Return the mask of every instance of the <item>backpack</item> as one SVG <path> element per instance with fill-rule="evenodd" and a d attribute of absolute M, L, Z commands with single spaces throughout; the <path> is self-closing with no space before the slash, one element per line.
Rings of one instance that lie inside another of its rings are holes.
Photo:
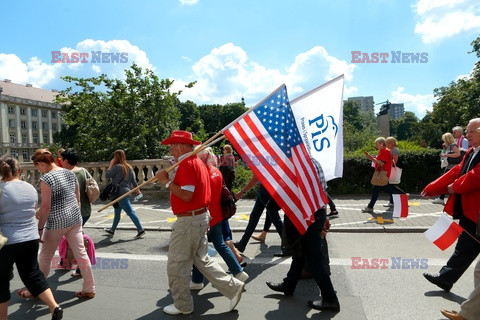
<path fill-rule="evenodd" d="M 233 216 L 236 212 L 236 205 L 235 203 L 236 201 L 231 192 L 226 186 L 225 183 L 223 183 L 220 202 L 224 219 L 225 220 L 226 220 Z"/>
<path fill-rule="evenodd" d="M 92 203 L 99 197 L 100 193 L 99 187 L 96 181 L 90 174 L 86 169 L 84 169 L 85 173 L 85 191 L 88 197 L 90 203 Z"/>

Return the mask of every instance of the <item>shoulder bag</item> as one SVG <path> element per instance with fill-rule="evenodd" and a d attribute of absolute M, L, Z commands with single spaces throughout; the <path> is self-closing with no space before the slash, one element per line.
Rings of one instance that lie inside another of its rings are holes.
<path fill-rule="evenodd" d="M 388 180 L 390 184 L 400 184 L 401 181 L 402 169 L 397 166 L 396 165 L 394 160 L 392 160 L 393 162 L 393 167 L 392 165 L 390 176 Z"/>
<path fill-rule="evenodd" d="M 96 181 L 84 167 L 85 179 L 85 191 L 88 197 L 90 203 L 92 203 L 99 197 L 100 193 L 99 187 Z"/>
<path fill-rule="evenodd" d="M 375 186 L 383 186 L 387 185 L 389 181 L 387 175 L 387 171 L 382 168 L 380 168 L 380 171 L 376 170 L 375 170 L 371 179 L 371 184 Z"/>

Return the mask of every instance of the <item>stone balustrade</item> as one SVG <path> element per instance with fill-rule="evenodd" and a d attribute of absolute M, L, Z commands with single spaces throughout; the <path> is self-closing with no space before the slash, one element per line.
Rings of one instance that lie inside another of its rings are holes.
<path fill-rule="evenodd" d="M 128 162 L 133 168 L 139 185 L 153 177 L 157 170 L 165 169 L 171 166 L 168 160 L 160 159 L 152 159 L 150 160 L 129 160 Z M 106 177 L 106 172 L 110 162 L 86 162 L 84 163 L 79 163 L 78 166 L 85 168 L 90 172 L 97 182 L 101 190 L 108 184 L 108 180 Z M 38 190 L 40 190 L 40 185 L 39 180 L 42 175 L 34 166 L 32 162 L 23 162 L 21 165 L 21 179 L 30 183 Z M 143 193 L 146 189 L 148 194 L 159 192 L 160 193 L 167 193 L 166 189 L 158 183 L 148 184 L 141 188 Z"/>

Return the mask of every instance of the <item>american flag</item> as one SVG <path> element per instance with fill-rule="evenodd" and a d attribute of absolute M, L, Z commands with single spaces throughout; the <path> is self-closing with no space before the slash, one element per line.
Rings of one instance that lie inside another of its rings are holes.
<path fill-rule="evenodd" d="M 289 102 L 285 85 L 282 85 L 269 96 L 227 127 L 222 130 L 225 135 L 247 164 L 273 198 L 283 210 L 294 224 L 302 235 L 314 220 L 313 214 L 327 202 L 327 198 L 321 184 L 318 176 L 298 130 Z"/>

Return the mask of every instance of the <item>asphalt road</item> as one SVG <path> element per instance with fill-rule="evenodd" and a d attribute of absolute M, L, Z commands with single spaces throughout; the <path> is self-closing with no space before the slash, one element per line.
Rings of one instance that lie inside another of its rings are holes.
<path fill-rule="evenodd" d="M 95 241 L 98 261 L 94 271 L 97 294 L 93 300 L 79 300 L 73 297 L 74 292 L 81 289 L 81 279 L 71 277 L 69 271 L 53 270 L 48 279 L 57 299 L 65 310 L 65 319 L 236 319 L 270 319 L 274 320 L 295 319 L 443 319 L 439 311 L 442 308 L 458 310 L 460 304 L 468 295 L 473 288 L 473 264 L 453 288 L 451 293 L 446 293 L 426 281 L 422 276 L 423 272 L 437 273 L 453 251 L 453 246 L 442 253 L 418 231 L 428 228 L 442 211 L 442 207 L 425 200 L 413 199 L 410 204 L 410 217 L 381 225 L 369 215 L 359 212 L 367 199 L 359 197 L 335 199 L 341 216 L 332 220 L 332 231 L 328 235 L 332 280 L 341 304 L 340 313 L 320 312 L 308 308 L 307 301 L 319 297 L 319 289 L 312 279 L 301 280 L 293 297 L 286 297 L 272 291 L 265 285 L 265 281 L 281 281 L 286 274 L 291 260 L 287 258 L 276 258 L 272 255 L 280 249 L 280 238 L 274 231 L 269 233 L 265 245 L 252 240 L 245 252 L 248 264 L 245 270 L 250 276 L 240 303 L 235 311 L 228 312 L 229 300 L 218 293 L 210 284 L 194 295 L 195 310 L 192 314 L 172 317 L 163 313 L 161 308 L 173 302 L 168 290 L 166 271 L 166 253 L 168 249 L 169 229 L 174 221 L 167 202 L 142 202 L 134 205 L 147 231 L 143 239 L 132 239 L 136 233 L 130 220 L 125 215 L 114 237 L 107 236 L 102 229 L 110 225 L 113 212 L 109 209 L 101 213 L 94 213 L 85 230 Z M 12 294 L 9 309 L 9 319 L 51 319 L 42 301 L 20 299 L 14 291 L 23 286 L 17 273 L 10 287 Z M 248 220 L 248 212 L 252 202 L 239 202 L 240 209 L 232 223 L 234 237 L 238 239 Z M 376 215 L 389 216 L 381 205 L 386 202 L 382 199 L 376 207 Z M 375 265 L 375 261 L 380 263 L 378 268 L 366 268 Z M 217 259 L 215 251 L 211 250 L 212 256 Z M 262 220 L 257 228 L 264 226 Z"/>

